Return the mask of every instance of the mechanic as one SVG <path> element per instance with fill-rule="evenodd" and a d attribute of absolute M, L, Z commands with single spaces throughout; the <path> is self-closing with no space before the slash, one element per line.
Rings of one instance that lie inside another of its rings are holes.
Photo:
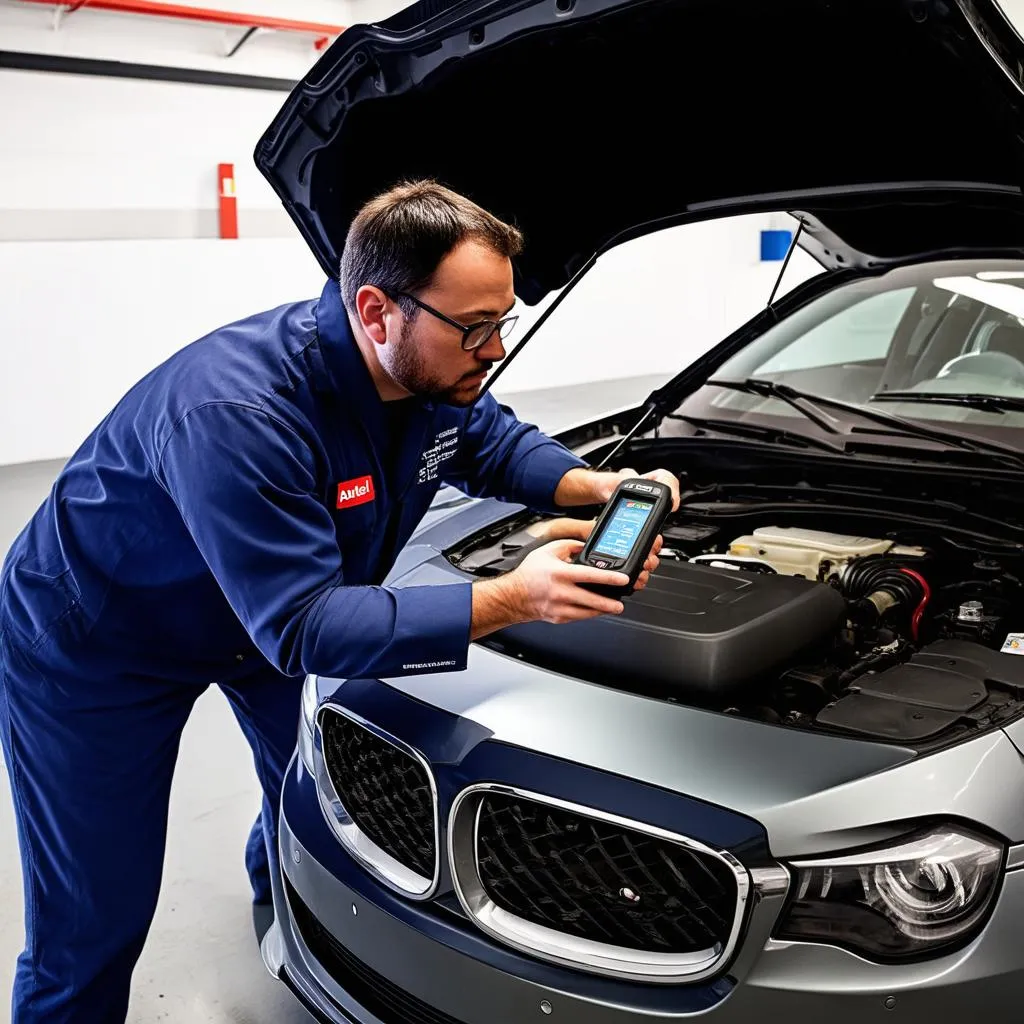
<path fill-rule="evenodd" d="M 24 875 L 26 944 L 16 966 L 13 1024 L 124 1021 L 132 972 L 150 926 L 160 887 L 170 789 L 180 735 L 196 699 L 212 683 L 221 687 L 253 751 L 264 802 L 245 849 L 255 906 L 268 905 L 280 788 L 295 744 L 304 676 L 363 677 L 465 669 L 470 641 L 515 622 L 565 622 L 621 612 L 622 605 L 576 584 L 622 582 L 620 575 L 571 563 L 593 523 L 568 516 L 552 520 L 545 542 L 508 575 L 482 582 L 389 589 L 381 583 L 443 482 L 476 496 L 495 496 L 546 511 L 604 503 L 625 473 L 597 472 L 480 390 L 515 320 L 512 263 L 523 242 L 519 231 L 433 181 L 405 183 L 370 201 L 352 221 L 336 282 L 330 279 L 318 299 L 290 304 L 222 328 L 179 351 L 128 392 L 64 467 L 50 494 L 12 546 L 0 577 L 0 726 L 12 785 Z M 668 482 L 678 505 L 678 480 L 661 469 L 648 476 Z M 660 538 L 637 586 L 656 568 Z"/>

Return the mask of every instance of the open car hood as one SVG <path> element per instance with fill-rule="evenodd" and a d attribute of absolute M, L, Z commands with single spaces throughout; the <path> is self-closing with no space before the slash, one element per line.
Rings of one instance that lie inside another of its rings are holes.
<path fill-rule="evenodd" d="M 349 222 L 366 198 L 401 180 L 424 175 L 438 179 L 524 229 L 527 244 L 516 265 L 516 291 L 528 304 L 565 285 L 595 252 L 668 223 L 767 209 L 796 211 L 806 223 L 802 243 L 828 266 L 882 265 L 931 254 L 1024 253 L 1024 90 L 1024 43 L 992 0 L 527 0 L 424 0 L 380 24 L 346 30 L 295 88 L 260 141 L 254 157 L 328 275 L 335 276 Z"/>

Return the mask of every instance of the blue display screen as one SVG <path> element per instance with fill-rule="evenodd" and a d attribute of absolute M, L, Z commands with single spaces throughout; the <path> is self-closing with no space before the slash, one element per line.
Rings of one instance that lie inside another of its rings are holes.
<path fill-rule="evenodd" d="M 619 559 L 627 557 L 631 551 L 637 537 L 654 507 L 654 502 L 622 497 L 609 520 L 606 524 L 592 551 L 596 553 Z"/>

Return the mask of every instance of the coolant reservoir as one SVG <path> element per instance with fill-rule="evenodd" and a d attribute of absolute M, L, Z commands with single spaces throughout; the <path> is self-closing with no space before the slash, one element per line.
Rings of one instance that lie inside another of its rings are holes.
<path fill-rule="evenodd" d="M 919 548 L 896 547 L 892 541 L 830 533 L 800 528 L 766 527 L 757 529 L 751 534 L 735 539 L 730 546 L 729 554 L 763 559 L 775 568 L 779 574 L 802 576 L 809 579 L 823 579 L 835 572 L 841 572 L 849 562 L 867 555 L 888 553 L 922 557 L 925 552 Z"/>

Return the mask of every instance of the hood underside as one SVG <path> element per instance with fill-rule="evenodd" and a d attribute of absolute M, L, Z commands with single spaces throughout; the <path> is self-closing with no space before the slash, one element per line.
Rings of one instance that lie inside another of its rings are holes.
<path fill-rule="evenodd" d="M 596 251 L 664 224 L 764 209 L 802 211 L 807 223 L 806 245 L 828 265 L 879 264 L 937 253 L 1024 252 L 1022 42 L 993 0 L 501 0 L 446 4 L 427 1 L 378 26 L 359 26 L 344 33 L 294 90 L 256 148 L 256 164 L 274 187 L 326 272 L 334 277 L 349 223 L 363 201 L 400 180 L 423 176 L 438 179 L 524 229 L 527 247 L 516 263 L 517 293 L 529 303 L 564 285 Z"/>

